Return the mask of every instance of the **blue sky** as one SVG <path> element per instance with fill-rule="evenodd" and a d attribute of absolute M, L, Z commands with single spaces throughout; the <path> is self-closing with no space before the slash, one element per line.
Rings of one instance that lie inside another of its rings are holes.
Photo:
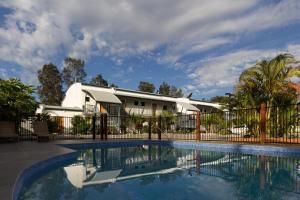
<path fill-rule="evenodd" d="M 165 81 L 183 89 L 186 94 L 193 92 L 194 98 L 209 98 L 215 95 L 223 95 L 227 92 L 232 92 L 234 86 L 240 73 L 258 60 L 272 57 L 279 53 L 288 52 L 293 54 L 300 59 L 300 0 L 249 0 L 245 1 L 227 0 L 154 0 L 150 1 L 130 0 L 88 0 L 84 1 L 76 0 L 69 1 L 53 0 L 0 0 L 0 78 L 18 77 L 23 81 L 30 84 L 37 85 L 36 71 L 44 64 L 51 62 L 63 69 L 63 57 L 70 56 L 86 60 L 87 82 L 94 74 L 101 73 L 110 83 L 114 83 L 123 88 L 136 89 L 140 80 L 152 82 L 158 87 L 161 82 Z"/>

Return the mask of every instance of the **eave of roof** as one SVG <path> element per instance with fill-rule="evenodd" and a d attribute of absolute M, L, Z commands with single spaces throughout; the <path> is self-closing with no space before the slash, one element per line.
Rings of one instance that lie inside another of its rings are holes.
<path fill-rule="evenodd" d="M 79 112 L 83 111 L 83 109 L 75 107 L 64 107 L 60 106 L 48 105 L 43 105 L 44 109 L 47 110 L 61 110 L 76 111 L 81 111 Z"/>

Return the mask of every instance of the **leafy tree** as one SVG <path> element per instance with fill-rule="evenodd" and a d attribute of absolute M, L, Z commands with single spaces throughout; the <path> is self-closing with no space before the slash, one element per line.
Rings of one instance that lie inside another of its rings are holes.
<path fill-rule="evenodd" d="M 33 95 L 34 90 L 32 86 L 30 86 L 23 84 L 20 80 L 16 79 L 11 79 L 7 80 L 1 80 L 0 83 L 0 119 L 3 120 L 15 120 L 32 116 L 34 115 L 38 105 Z"/>
<path fill-rule="evenodd" d="M 107 80 L 104 79 L 101 74 L 97 74 L 90 82 L 90 84 L 97 86 L 108 86 L 108 84 Z"/>
<path fill-rule="evenodd" d="M 296 77 L 300 77 L 300 67 L 292 66 L 297 63 L 293 55 L 289 54 L 281 54 L 270 60 L 263 60 L 259 62 L 252 67 L 246 70 L 240 75 L 239 82 L 237 86 L 237 92 L 241 95 L 239 96 L 244 96 L 243 101 L 244 105 L 247 104 L 259 106 L 263 102 L 267 103 L 267 107 L 271 107 L 281 101 L 277 101 L 281 98 L 285 98 L 287 93 L 292 92 L 288 90 L 288 83 L 292 82 L 291 78 Z M 276 96 L 280 98 L 275 98 Z"/>
<path fill-rule="evenodd" d="M 90 118 L 86 118 L 79 115 L 77 115 L 73 117 L 71 121 L 72 125 L 73 133 L 76 134 L 87 134 L 88 131 L 90 127 Z"/>
<path fill-rule="evenodd" d="M 215 103 L 219 103 L 228 104 L 229 102 L 229 97 L 227 96 L 215 96 L 211 98 L 210 101 Z"/>
<path fill-rule="evenodd" d="M 170 96 L 181 98 L 179 97 L 183 97 L 183 94 L 182 89 L 179 89 L 174 86 L 171 86 L 170 89 Z"/>
<path fill-rule="evenodd" d="M 142 81 L 140 81 L 138 88 L 139 91 L 147 92 L 152 93 L 154 93 L 155 89 L 155 88 L 154 84 L 148 82 Z"/>
<path fill-rule="evenodd" d="M 75 82 L 83 82 L 85 77 L 86 77 L 86 73 L 84 69 L 85 64 L 83 60 L 67 57 L 64 61 L 65 67 L 63 70 L 63 76 L 64 80 L 68 87 L 74 83 Z"/>
<path fill-rule="evenodd" d="M 168 96 L 179 97 L 183 97 L 183 93 L 181 89 L 176 88 L 176 86 L 172 85 L 167 84 L 169 83 L 163 82 L 160 86 L 158 92 L 160 94 Z"/>
<path fill-rule="evenodd" d="M 118 88 L 118 85 L 117 85 L 113 83 L 109 86 L 111 87 Z"/>
<path fill-rule="evenodd" d="M 283 136 L 282 134 L 286 133 L 297 120 L 282 121 L 280 116 L 295 116 L 293 109 L 290 105 L 296 103 L 297 99 L 296 91 L 292 89 L 289 89 L 289 84 L 293 83 L 291 78 L 300 77 L 300 67 L 296 67 L 297 62 L 292 54 L 281 54 L 270 60 L 263 60 L 259 62 L 252 67 L 246 70 L 240 75 L 239 82 L 237 86 L 236 99 L 238 99 L 239 107 L 259 107 L 262 102 L 266 103 L 268 107 L 267 112 L 267 120 L 271 122 L 267 124 L 267 132 L 272 135 Z M 257 121 L 255 116 L 253 122 Z M 253 123 L 254 127 L 258 123 Z M 296 117 L 292 118 L 296 119 Z"/>
<path fill-rule="evenodd" d="M 160 85 L 158 92 L 159 94 L 168 96 L 169 94 L 170 96 L 170 85 L 168 83 L 164 82 Z"/>
<path fill-rule="evenodd" d="M 40 97 L 41 102 L 45 104 L 54 105 L 60 105 L 63 96 L 62 87 L 62 79 L 61 74 L 55 65 L 51 63 L 47 64 L 45 64 L 42 69 L 38 71 L 38 78 L 41 85 L 39 86 L 38 87 L 38 93 Z"/>

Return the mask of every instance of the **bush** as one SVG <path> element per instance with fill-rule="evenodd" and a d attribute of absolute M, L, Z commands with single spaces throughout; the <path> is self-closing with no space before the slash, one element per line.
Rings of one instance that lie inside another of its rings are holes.
<path fill-rule="evenodd" d="M 80 133 L 78 134 L 87 134 L 88 131 L 90 127 L 90 123 L 91 119 L 90 118 L 86 118 L 78 115 L 79 116 L 74 116 L 72 119 L 71 124 L 72 122 L 72 129 L 74 134 Z"/>
<path fill-rule="evenodd" d="M 176 122 L 176 118 L 172 112 L 167 111 L 163 111 L 161 115 L 162 122 L 161 126 L 162 130 L 169 130 L 171 125 L 175 123 Z"/>

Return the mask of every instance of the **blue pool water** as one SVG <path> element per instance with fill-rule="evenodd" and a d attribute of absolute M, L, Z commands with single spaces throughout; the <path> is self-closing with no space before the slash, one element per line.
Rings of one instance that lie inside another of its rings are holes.
<path fill-rule="evenodd" d="M 74 200 L 91 199 L 103 199 L 108 200 L 117 199 L 124 200 L 131 199 L 135 200 L 174 199 L 270 199 L 300 199 L 300 158 L 294 157 L 287 157 L 254 155 L 198 150 L 186 150 L 166 146 L 148 145 L 140 145 L 133 147 L 98 148 L 80 150 L 77 159 L 70 164 L 53 169 L 22 189 L 19 196 L 19 200 L 36 199 L 55 200 L 70 199 Z"/>

